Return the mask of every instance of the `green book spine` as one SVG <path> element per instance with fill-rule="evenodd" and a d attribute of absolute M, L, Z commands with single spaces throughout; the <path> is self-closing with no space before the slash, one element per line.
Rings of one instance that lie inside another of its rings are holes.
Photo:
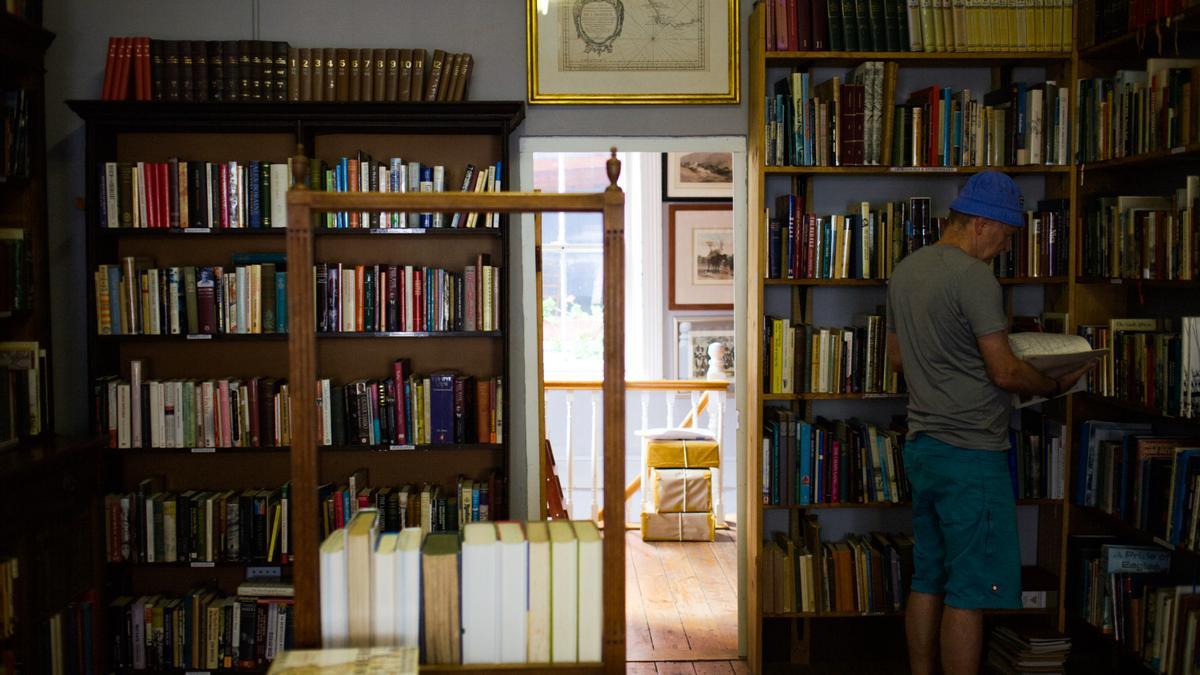
<path fill-rule="evenodd" d="M 842 27 L 843 43 L 846 51 L 859 51 L 860 47 L 858 37 L 857 22 L 856 0 L 841 0 L 842 10 Z"/>
<path fill-rule="evenodd" d="M 856 20 L 855 24 L 857 31 L 858 49 L 862 51 L 875 51 L 875 47 L 871 27 L 871 12 L 869 0 L 851 0 L 855 8 Z"/>
<path fill-rule="evenodd" d="M 826 3 L 827 12 L 828 30 L 829 50 L 834 51 L 845 51 L 845 43 L 843 39 L 843 28 L 842 5 L 841 0 L 828 0 Z"/>

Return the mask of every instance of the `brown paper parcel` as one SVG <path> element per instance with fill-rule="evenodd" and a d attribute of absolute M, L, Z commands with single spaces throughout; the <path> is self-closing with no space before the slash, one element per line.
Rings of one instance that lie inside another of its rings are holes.
<path fill-rule="evenodd" d="M 651 468 L 719 468 L 719 445 L 716 441 L 706 440 L 653 440 L 647 442 L 647 466 Z"/>
<path fill-rule="evenodd" d="M 656 511 L 662 513 L 697 512 L 711 512 L 711 471 L 707 469 L 651 469 L 651 482 L 653 486 L 654 506 Z"/>
<path fill-rule="evenodd" d="M 642 512 L 642 537 L 644 541 L 713 541 L 715 530 L 715 520 L 712 513 L 662 513 Z"/>

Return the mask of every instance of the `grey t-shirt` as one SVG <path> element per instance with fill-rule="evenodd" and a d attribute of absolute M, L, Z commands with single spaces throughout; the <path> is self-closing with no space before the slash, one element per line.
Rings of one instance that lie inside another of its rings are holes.
<path fill-rule="evenodd" d="M 989 380 L 976 338 L 1007 328 L 1007 317 L 1003 307 L 1001 289 L 989 266 L 952 245 L 929 245 L 904 258 L 897 266 L 888 287 L 887 328 L 898 335 L 905 379 L 909 389 L 908 414 L 909 438 L 922 431 L 948 444 L 970 449 L 1007 450 L 1012 397 Z"/>

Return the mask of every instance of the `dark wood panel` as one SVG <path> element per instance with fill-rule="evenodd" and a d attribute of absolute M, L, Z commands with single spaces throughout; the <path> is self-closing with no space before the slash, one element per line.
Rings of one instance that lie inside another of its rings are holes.
<path fill-rule="evenodd" d="M 440 450 L 418 451 L 319 451 L 319 476 L 321 482 L 345 482 L 353 471 L 363 467 L 368 469 L 370 484 L 374 486 L 393 486 L 428 483 L 440 485 L 445 488 L 454 486 L 460 474 L 473 479 L 485 479 L 491 471 L 504 471 L 504 450 Z"/>
<path fill-rule="evenodd" d="M 393 362 L 400 358 L 410 359 L 415 373 L 426 373 L 441 371 L 452 371 L 477 377 L 491 377 L 503 374 L 503 346 L 500 340 L 489 338 L 435 338 L 416 340 L 392 340 L 382 338 L 358 340 L 323 339 L 318 342 L 317 376 L 324 377 L 334 373 L 335 383 L 362 378 L 378 379 L 390 376 Z"/>
<path fill-rule="evenodd" d="M 476 238 L 448 240 L 424 236 L 375 236 L 364 242 L 363 237 L 340 237 L 335 234 L 316 238 L 316 249 L 315 260 L 319 262 L 368 265 L 383 264 L 435 266 L 455 271 L 461 271 L 468 266 L 476 264 L 479 254 L 488 254 L 492 265 L 502 265 L 504 257 L 503 242 L 500 238 Z"/>
<path fill-rule="evenodd" d="M 201 340 L 197 341 L 166 341 L 158 342 L 134 341 L 122 342 L 119 348 L 121 376 L 127 377 L 130 359 L 145 359 L 147 379 L 187 378 L 206 379 L 225 377 L 247 378 L 257 376 L 287 378 L 287 342 L 282 340 L 230 342 Z"/>
<path fill-rule="evenodd" d="M 263 160 L 281 163 L 294 153 L 297 140 L 294 133 L 203 133 L 125 132 L 117 136 L 116 143 L 117 152 L 115 158 L 95 158 L 99 160 L 135 162 L 139 161 L 162 162 L 174 157 L 186 160 L 196 160 L 213 162 Z"/>
<path fill-rule="evenodd" d="M 176 491 L 199 489 L 219 490 L 279 487 L 291 479 L 287 453 L 279 452 L 235 451 L 231 450 L 212 453 L 147 453 L 110 451 L 120 455 L 122 488 L 126 490 L 135 489 L 139 481 L 148 477 L 162 476 L 167 490 Z"/>
<path fill-rule="evenodd" d="M 110 264 L 117 263 L 125 256 L 143 257 L 151 261 L 155 267 L 182 266 L 219 266 L 232 267 L 232 253 L 268 252 L 284 254 L 286 246 L 283 236 L 240 236 L 235 239 L 196 234 L 181 239 L 177 238 L 166 240 L 161 238 L 135 237 L 121 238 L 118 243 L 116 258 L 102 262 Z"/>

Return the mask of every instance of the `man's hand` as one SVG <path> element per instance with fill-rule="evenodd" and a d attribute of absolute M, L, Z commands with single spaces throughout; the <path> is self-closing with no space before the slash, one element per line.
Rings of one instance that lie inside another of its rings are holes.
<path fill-rule="evenodd" d="M 1055 378 L 1058 384 L 1059 391 L 1064 393 L 1070 390 L 1082 376 L 1086 375 L 1095 365 L 1097 361 L 1091 361 L 1086 364 L 1073 371 L 1062 375 Z"/>

